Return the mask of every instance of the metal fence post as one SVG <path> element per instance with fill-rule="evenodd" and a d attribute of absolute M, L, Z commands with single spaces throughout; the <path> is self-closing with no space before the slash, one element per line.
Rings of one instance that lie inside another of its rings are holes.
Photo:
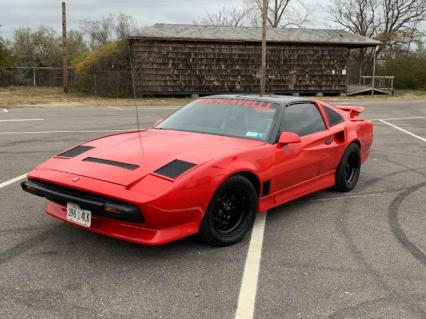
<path fill-rule="evenodd" d="M 37 86 L 36 81 L 36 72 L 34 67 L 32 68 L 33 74 L 33 86 L 36 87 Z"/>
<path fill-rule="evenodd" d="M 99 106 L 98 99 L 98 95 L 97 80 L 97 72 L 95 69 L 94 74 L 94 89 L 96 104 L 96 106 Z"/>

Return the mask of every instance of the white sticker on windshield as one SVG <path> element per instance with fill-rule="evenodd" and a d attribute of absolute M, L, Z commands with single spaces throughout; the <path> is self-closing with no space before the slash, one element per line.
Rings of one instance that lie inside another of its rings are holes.
<path fill-rule="evenodd" d="M 254 138 L 259 139 L 264 139 L 266 135 L 261 133 L 248 131 L 246 134 L 246 137 Z"/>

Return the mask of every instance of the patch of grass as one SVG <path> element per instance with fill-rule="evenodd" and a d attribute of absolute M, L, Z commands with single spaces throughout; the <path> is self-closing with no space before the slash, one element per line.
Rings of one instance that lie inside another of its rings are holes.
<path fill-rule="evenodd" d="M 383 100 L 426 100 L 426 91 L 422 90 L 394 90 L 394 95 L 366 95 L 350 96 L 346 96 L 330 97 L 326 96 L 322 98 L 331 102 L 344 100 L 346 101 L 350 100 L 359 101 L 357 100 L 365 101 L 372 100 L 370 101 Z"/>
<path fill-rule="evenodd" d="M 193 100 L 191 97 L 177 98 L 173 97 L 143 98 L 134 99 L 128 98 L 99 98 L 81 93 L 72 91 L 66 95 L 61 88 L 43 87 L 14 87 L 0 88 L 0 107 L 36 106 L 43 107 L 66 106 L 164 106 L 183 106 Z M 326 96 L 320 99 L 331 101 L 351 100 L 355 101 L 378 100 L 396 100 L 400 99 L 407 100 L 426 100 L 426 91 L 404 90 L 397 90 L 393 96 L 379 95 L 373 96 L 333 97 Z"/>
<path fill-rule="evenodd" d="M 132 106 L 136 105 L 141 106 L 180 106 L 185 105 L 190 102 L 192 98 L 142 98 L 135 99 L 127 98 L 99 98 L 72 91 L 66 95 L 61 88 L 43 87 L 10 87 L 8 88 L 0 88 L 0 107 L 35 106 L 51 107 L 54 106 Z"/>
<path fill-rule="evenodd" d="M 396 96 L 405 97 L 409 96 L 418 97 L 422 97 L 422 98 L 426 97 L 426 90 L 396 90 L 395 95 Z"/>

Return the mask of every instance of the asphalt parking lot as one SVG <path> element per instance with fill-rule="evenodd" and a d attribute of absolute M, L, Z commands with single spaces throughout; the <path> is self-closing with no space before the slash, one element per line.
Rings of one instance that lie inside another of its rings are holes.
<path fill-rule="evenodd" d="M 20 177 L 38 164 L 68 147 L 93 137 L 137 127 L 133 108 L 68 107 L 56 108 L 11 108 L 0 112 L 0 318 L 242 318 L 253 309 L 255 318 L 426 318 L 426 101 L 381 101 L 361 103 L 368 108 L 363 117 L 375 120 L 375 141 L 370 159 L 363 168 L 358 185 L 352 193 L 339 193 L 329 190 L 314 194 L 272 210 L 258 219 L 257 230 L 263 232 L 263 239 L 249 237 L 240 244 L 224 248 L 210 248 L 194 237 L 159 247 L 144 247 L 100 236 L 61 223 L 43 213 L 45 201 L 22 192 L 19 185 Z M 145 108 L 141 109 L 142 127 L 146 127 L 173 111 L 172 107 Z M 260 262 L 253 264 L 254 257 L 261 254 Z"/>

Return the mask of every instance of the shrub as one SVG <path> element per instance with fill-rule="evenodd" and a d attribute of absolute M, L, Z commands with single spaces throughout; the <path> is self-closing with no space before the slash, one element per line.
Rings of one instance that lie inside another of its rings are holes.
<path fill-rule="evenodd" d="M 97 95 L 118 97 L 129 95 L 129 88 L 131 88 L 130 66 L 130 62 L 128 50 L 127 41 L 126 40 L 116 41 L 95 49 L 83 57 L 79 59 L 78 58 L 73 61 L 74 65 L 76 80 L 75 87 L 80 91 L 87 93 L 96 93 Z M 113 83 L 110 79 L 116 79 L 118 76 L 124 80 Z"/>
<path fill-rule="evenodd" d="M 393 57 L 387 58 L 385 62 L 378 70 L 378 74 L 389 75 L 395 76 L 395 81 L 394 85 L 396 89 L 406 89 L 419 90 L 426 89 L 426 51 L 421 51 L 419 52 L 410 54 L 398 55 Z"/>

